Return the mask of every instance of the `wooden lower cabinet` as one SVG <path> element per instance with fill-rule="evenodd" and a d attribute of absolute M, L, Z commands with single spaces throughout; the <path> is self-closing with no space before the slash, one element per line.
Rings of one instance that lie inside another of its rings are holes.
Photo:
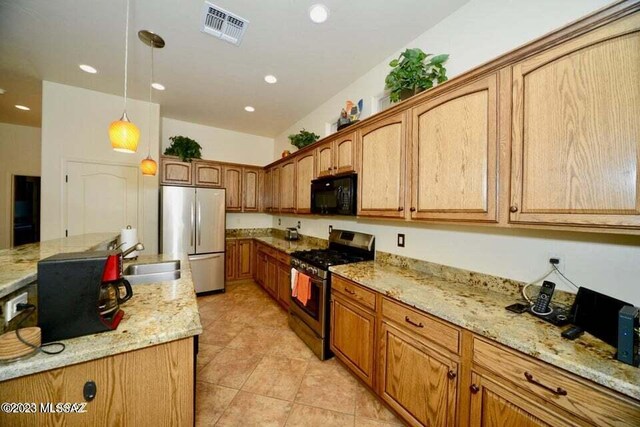
<path fill-rule="evenodd" d="M 290 302 L 291 290 L 291 268 L 289 263 L 279 261 L 277 268 L 277 280 L 278 296 L 277 300 L 284 308 L 288 308 Z"/>
<path fill-rule="evenodd" d="M 132 426 L 153 425 L 192 426 L 194 422 L 194 348 L 193 337 L 162 344 L 5 381 L 0 384 L 0 402 L 35 402 L 39 407 L 40 403 L 86 403 L 86 413 L 44 413 L 39 410 L 35 413 L 9 414 L 0 411 L 0 426 L 54 426 L 128 425 Z M 95 398 L 89 402 L 84 402 L 83 389 L 87 381 L 94 381 L 97 387 Z"/>
<path fill-rule="evenodd" d="M 472 372 L 471 407 L 469 423 L 470 427 L 500 427 L 507 426 L 530 427 L 555 426 L 571 426 L 580 425 L 573 422 L 547 405 L 542 405 L 524 393 L 511 386 L 505 386 L 489 377 Z"/>
<path fill-rule="evenodd" d="M 266 287 L 267 275 L 267 257 L 266 253 L 261 250 L 261 247 L 257 247 L 256 252 L 257 252 L 256 257 L 256 262 L 255 279 L 258 284 L 264 288 Z"/>
<path fill-rule="evenodd" d="M 253 251 L 254 245 L 252 239 L 237 240 L 237 279 L 250 279 L 253 275 L 253 258 L 254 260 Z"/>
<path fill-rule="evenodd" d="M 331 336 L 330 346 L 335 355 L 343 362 L 370 387 L 374 387 L 375 357 L 375 314 L 359 306 L 347 297 L 342 297 L 340 293 L 333 293 L 331 297 Z"/>
<path fill-rule="evenodd" d="M 386 402 L 408 422 L 412 425 L 418 426 L 423 425 L 433 427 L 456 425 L 456 408 L 458 376 L 458 364 L 446 356 L 436 351 L 414 336 L 405 333 L 387 321 L 382 320 L 380 333 L 379 388 L 382 399 Z"/>
<path fill-rule="evenodd" d="M 271 257 L 267 257 L 267 273 L 266 284 L 265 288 L 269 294 L 273 297 L 277 299 L 278 291 L 278 263 L 276 259 Z"/>
<path fill-rule="evenodd" d="M 233 240 L 225 242 L 225 280 L 230 281 L 235 280 L 237 277 L 238 251 L 237 250 L 237 241 Z"/>

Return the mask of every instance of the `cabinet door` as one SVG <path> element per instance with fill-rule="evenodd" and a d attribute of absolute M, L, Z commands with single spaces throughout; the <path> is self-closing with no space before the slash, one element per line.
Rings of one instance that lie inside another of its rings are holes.
<path fill-rule="evenodd" d="M 254 212 L 258 211 L 259 205 L 258 194 L 259 196 L 259 170 L 254 168 L 243 168 L 242 187 L 242 212 Z"/>
<path fill-rule="evenodd" d="M 283 163 L 280 167 L 280 212 L 294 212 L 295 208 L 295 191 L 296 187 L 295 182 L 295 169 L 296 165 L 294 160 L 290 160 L 289 162 Z"/>
<path fill-rule="evenodd" d="M 405 184 L 406 114 L 404 112 L 364 127 L 358 131 L 358 151 L 360 159 L 360 171 L 358 185 L 359 192 L 358 203 L 358 215 L 363 216 L 394 217 L 404 218 L 405 199 L 404 194 Z"/>
<path fill-rule="evenodd" d="M 259 249 L 257 249 L 256 264 L 256 281 L 264 288 L 266 287 L 267 273 L 267 263 L 266 254 Z"/>
<path fill-rule="evenodd" d="M 237 241 L 227 241 L 225 247 L 225 279 L 228 281 L 235 280 L 237 277 L 238 253 L 237 250 Z"/>
<path fill-rule="evenodd" d="M 189 186 L 193 184 L 192 167 L 192 163 L 186 162 L 182 162 L 176 159 L 161 157 L 161 184 L 174 185 L 184 185 Z"/>
<path fill-rule="evenodd" d="M 640 14 L 635 13 L 512 66 L 512 158 L 510 222 L 516 222 L 640 228 L 640 49 Z"/>
<path fill-rule="evenodd" d="M 278 291 L 277 280 L 278 282 L 278 263 L 276 259 L 269 256 L 267 258 L 267 268 L 266 289 L 271 296 L 277 299 Z"/>
<path fill-rule="evenodd" d="M 497 76 L 494 74 L 415 107 L 412 112 L 412 120 L 411 211 L 411 219 L 435 219 L 495 222 L 497 218 L 497 100 Z"/>
<path fill-rule="evenodd" d="M 321 177 L 330 175 L 334 173 L 333 168 L 333 154 L 334 142 L 330 141 L 319 146 L 316 151 L 317 163 L 317 176 Z"/>
<path fill-rule="evenodd" d="M 281 167 L 277 166 L 272 169 L 271 176 L 271 212 L 279 212 L 281 204 L 280 183 L 280 168 Z"/>
<path fill-rule="evenodd" d="M 262 208 L 264 212 L 270 212 L 272 209 L 272 174 L 271 170 L 266 170 L 263 175 L 263 183 L 262 204 Z"/>
<path fill-rule="evenodd" d="M 290 302 L 291 288 L 291 269 L 290 265 L 280 262 L 278 265 L 278 301 L 283 307 L 288 308 Z"/>
<path fill-rule="evenodd" d="M 373 387 L 374 376 L 375 332 L 375 316 L 342 297 L 336 293 L 332 293 L 331 300 L 331 348 L 335 355 L 341 359 L 345 364 L 369 386 Z"/>
<path fill-rule="evenodd" d="M 242 279 L 247 279 L 252 277 L 253 271 L 253 242 L 250 238 L 245 240 L 237 240 L 237 278 Z"/>
<path fill-rule="evenodd" d="M 296 158 L 296 209 L 296 213 L 310 213 L 311 199 L 311 182 L 315 177 L 314 169 L 315 167 L 315 151 L 311 151 Z"/>
<path fill-rule="evenodd" d="M 392 408 L 413 424 L 438 427 L 455 425 L 458 370 L 457 364 L 419 341 L 402 332 L 389 323 L 382 321 L 380 339 L 381 348 L 380 357 L 380 376 L 379 380 L 381 396 Z"/>
<path fill-rule="evenodd" d="M 334 173 L 344 173 L 356 171 L 355 162 L 356 159 L 355 150 L 354 134 L 350 134 L 335 141 L 334 146 L 335 155 L 334 156 L 334 164 L 333 169 Z"/>
<path fill-rule="evenodd" d="M 508 426 L 529 427 L 574 426 L 582 424 L 575 423 L 563 414 L 554 411 L 549 404 L 542 405 L 520 393 L 512 386 L 504 386 L 497 382 L 474 372 L 472 373 L 470 423 L 470 427 L 499 427 Z"/>
<path fill-rule="evenodd" d="M 214 187 L 219 188 L 223 186 L 223 178 L 222 165 L 216 163 L 204 161 L 194 161 L 194 180 L 196 186 L 205 187 Z"/>
<path fill-rule="evenodd" d="M 223 170 L 224 172 L 224 180 L 226 191 L 226 211 L 241 211 L 242 207 L 242 168 L 234 166 L 224 166 Z"/>

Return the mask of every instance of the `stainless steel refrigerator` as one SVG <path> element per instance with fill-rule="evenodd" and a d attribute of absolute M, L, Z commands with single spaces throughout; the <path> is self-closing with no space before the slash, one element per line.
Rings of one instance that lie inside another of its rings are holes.
<path fill-rule="evenodd" d="M 196 188 L 169 186 L 163 186 L 161 192 L 161 252 L 174 255 L 180 255 L 187 254 L 191 265 L 192 279 L 197 293 L 224 290 L 225 271 L 225 189 Z"/>

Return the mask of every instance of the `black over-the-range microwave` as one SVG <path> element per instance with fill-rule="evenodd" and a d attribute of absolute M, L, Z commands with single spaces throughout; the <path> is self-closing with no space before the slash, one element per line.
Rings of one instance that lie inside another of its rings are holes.
<path fill-rule="evenodd" d="M 334 176 L 313 180 L 311 184 L 311 212 L 316 214 L 335 215 L 356 215 L 357 207 L 356 203 L 357 181 L 357 174 L 348 174 L 350 175 Z"/>

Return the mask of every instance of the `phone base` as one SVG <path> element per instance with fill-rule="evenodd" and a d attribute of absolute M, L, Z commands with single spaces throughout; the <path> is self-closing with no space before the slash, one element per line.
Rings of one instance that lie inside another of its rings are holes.
<path fill-rule="evenodd" d="M 564 307 L 551 307 L 551 312 L 544 314 L 538 314 L 530 309 L 529 312 L 535 316 L 552 324 L 559 327 L 564 326 L 570 323 L 569 314 L 569 310 Z"/>

